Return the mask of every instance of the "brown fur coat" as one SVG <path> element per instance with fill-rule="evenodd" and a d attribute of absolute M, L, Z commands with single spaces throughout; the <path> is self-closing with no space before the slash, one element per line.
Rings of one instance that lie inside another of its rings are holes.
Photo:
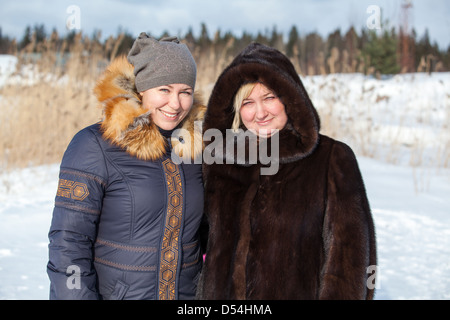
<path fill-rule="evenodd" d="M 374 290 L 367 285 L 369 276 L 368 267 L 376 264 L 376 248 L 374 227 L 365 189 L 355 156 L 348 146 L 340 142 L 319 134 L 319 118 L 294 68 L 287 58 L 276 50 L 257 44 L 252 44 L 243 51 L 220 76 L 213 90 L 205 117 L 204 130 L 215 128 L 223 132 L 231 127 L 233 116 L 232 101 L 237 89 L 245 82 L 260 81 L 273 90 L 284 103 L 289 120 L 279 136 L 279 171 L 273 175 L 260 175 L 261 165 L 217 164 L 206 165 L 204 170 L 206 211 L 210 225 L 209 238 L 205 264 L 199 285 L 198 295 L 199 299 L 373 299 Z"/>

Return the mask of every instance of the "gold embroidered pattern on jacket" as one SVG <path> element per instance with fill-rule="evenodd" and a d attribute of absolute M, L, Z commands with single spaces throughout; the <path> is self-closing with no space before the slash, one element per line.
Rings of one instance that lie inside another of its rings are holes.
<path fill-rule="evenodd" d="M 89 192 L 86 184 L 84 183 L 77 182 L 63 179 L 59 179 L 58 189 L 57 192 L 57 196 L 59 196 L 67 198 L 81 201 L 85 199 L 89 194 Z"/>
<path fill-rule="evenodd" d="M 179 241 L 180 231 L 182 222 L 183 206 L 183 197 L 181 177 L 178 166 L 168 159 L 163 162 L 163 164 L 168 190 L 168 202 L 163 239 L 161 249 L 159 276 L 159 300 L 174 300 L 176 297 L 176 290 L 177 268 L 180 254 Z"/>

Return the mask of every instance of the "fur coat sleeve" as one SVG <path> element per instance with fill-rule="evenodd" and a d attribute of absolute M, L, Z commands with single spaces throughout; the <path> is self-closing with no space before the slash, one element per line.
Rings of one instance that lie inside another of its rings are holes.
<path fill-rule="evenodd" d="M 374 291 L 369 289 L 370 284 L 366 281 L 369 261 L 375 262 L 375 241 L 373 223 L 363 181 L 354 155 L 351 149 L 343 143 L 336 142 L 331 152 L 328 173 L 328 183 L 327 202 L 324 220 L 323 233 L 325 260 L 321 278 L 322 279 L 319 299 L 371 299 Z"/>

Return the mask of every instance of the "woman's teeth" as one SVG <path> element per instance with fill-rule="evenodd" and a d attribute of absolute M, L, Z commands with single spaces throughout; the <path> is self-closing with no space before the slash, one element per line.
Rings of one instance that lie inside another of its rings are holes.
<path fill-rule="evenodd" d="M 169 118 L 173 118 L 172 119 L 176 117 L 177 116 L 176 112 L 175 114 L 165 112 L 161 110 L 160 110 L 163 114 L 164 115 Z"/>

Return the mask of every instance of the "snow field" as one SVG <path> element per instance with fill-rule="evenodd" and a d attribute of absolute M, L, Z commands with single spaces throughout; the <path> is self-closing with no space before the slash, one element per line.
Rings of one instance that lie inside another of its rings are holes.
<path fill-rule="evenodd" d="M 358 74 L 336 74 L 324 76 L 302 77 L 305 86 L 321 117 L 323 132 L 347 143 L 355 150 L 365 183 L 375 223 L 378 251 L 377 290 L 375 298 L 392 300 L 403 299 L 450 299 L 450 170 L 449 166 L 450 134 L 450 73 L 397 75 L 378 80 Z M 48 299 L 49 281 L 46 273 L 48 234 L 58 180 L 59 163 L 0 173 L 0 299 Z M 22 81 L 12 74 L 16 60 L 13 56 L 0 56 L 0 87 L 7 81 Z"/>

